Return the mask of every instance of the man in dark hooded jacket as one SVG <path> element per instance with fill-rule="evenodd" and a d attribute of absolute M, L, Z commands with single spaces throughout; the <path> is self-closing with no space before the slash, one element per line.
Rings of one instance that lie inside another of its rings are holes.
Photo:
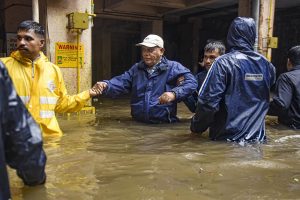
<path fill-rule="evenodd" d="M 287 68 L 288 72 L 281 74 L 276 82 L 275 94 L 272 101 L 271 101 L 269 110 L 268 115 L 278 116 L 278 121 L 283 124 L 288 126 L 293 129 L 300 129 L 300 46 L 294 46 L 288 51 L 288 55 Z"/>
<path fill-rule="evenodd" d="M 0 98 L 0 200 L 5 200 L 10 199 L 9 185 L 6 167 L 6 164 L 17 170 L 17 174 L 23 181 L 27 185 L 31 186 L 45 183 L 46 176 L 45 172 L 46 156 L 42 148 L 43 142 L 42 144 L 41 130 L 30 115 L 19 97 L 13 87 L 12 82 L 2 62 L 0 62 L 0 89 L 1 93 Z"/>
<path fill-rule="evenodd" d="M 222 140 L 235 141 L 241 144 L 245 142 L 262 142 L 266 139 L 265 132 L 265 123 L 264 119 L 269 107 L 270 88 L 275 82 L 275 70 L 274 66 L 258 53 L 254 52 L 253 47 L 255 41 L 256 33 L 255 23 L 253 19 L 238 17 L 231 24 L 227 37 L 227 41 L 230 52 L 222 56 L 218 57 L 212 66 L 202 87 L 199 92 L 198 101 L 196 112 L 192 119 L 191 126 L 191 131 L 195 133 L 202 133 L 209 127 L 209 137 L 213 140 Z"/>

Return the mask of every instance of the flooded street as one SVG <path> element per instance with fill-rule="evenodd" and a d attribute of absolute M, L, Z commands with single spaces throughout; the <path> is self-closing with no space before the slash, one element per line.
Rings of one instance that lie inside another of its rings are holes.
<path fill-rule="evenodd" d="M 274 118 L 268 119 L 267 133 L 268 139 L 268 144 L 242 147 L 232 143 L 209 141 L 207 133 L 201 136 L 190 136 L 189 126 L 191 114 L 181 102 L 179 106 L 178 115 L 182 122 L 175 124 L 144 124 L 132 121 L 130 114 L 129 99 L 114 100 L 102 99 L 97 102 L 96 115 L 86 114 L 59 117 L 60 125 L 65 135 L 61 138 L 45 138 L 44 145 L 48 160 L 46 169 L 47 181 L 45 185 L 31 188 L 25 187 L 14 171 L 10 169 L 11 188 L 14 200 L 69 200 L 115 199 L 138 200 L 166 200 L 183 199 L 187 200 L 232 199 L 300 199 L 300 131 L 284 130 L 282 126 L 274 125 Z"/>

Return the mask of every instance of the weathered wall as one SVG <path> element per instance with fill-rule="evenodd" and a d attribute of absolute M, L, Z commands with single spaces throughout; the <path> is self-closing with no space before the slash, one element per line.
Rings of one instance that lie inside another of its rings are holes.
<path fill-rule="evenodd" d="M 52 62 L 55 62 L 55 42 L 67 42 L 76 43 L 76 37 L 77 33 L 75 31 L 71 31 L 66 28 L 67 24 L 67 19 L 66 14 L 77 11 L 77 12 L 81 12 L 90 11 L 90 1 L 85 1 L 84 5 L 81 0 L 47 0 L 47 26 L 49 35 L 48 35 L 50 42 L 50 58 Z M 81 43 L 84 44 L 84 64 L 80 72 L 81 79 L 80 88 L 80 92 L 90 88 L 92 84 L 91 81 L 91 28 L 88 29 L 83 31 L 81 35 Z M 71 94 L 75 94 L 77 91 L 77 68 L 61 68 L 68 91 Z"/>
<path fill-rule="evenodd" d="M 55 42 L 69 42 L 76 43 L 76 34 L 70 31 L 66 28 L 67 24 L 67 19 L 66 14 L 76 11 L 83 12 L 90 11 L 90 0 L 83 4 L 81 0 L 39 0 L 40 16 L 40 22 L 48 32 L 47 38 L 48 38 L 46 53 L 49 58 L 52 62 L 55 62 Z M 32 15 L 31 0 L 4 0 L 4 10 L 5 32 L 10 32 L 15 33 L 18 24 L 22 21 L 32 19 Z M 80 91 L 86 90 L 91 87 L 91 38 L 91 28 L 83 31 L 80 42 L 84 44 L 85 54 L 84 64 L 80 74 L 81 78 Z M 77 73 L 76 68 L 61 68 L 68 91 L 71 95 L 77 93 Z"/>

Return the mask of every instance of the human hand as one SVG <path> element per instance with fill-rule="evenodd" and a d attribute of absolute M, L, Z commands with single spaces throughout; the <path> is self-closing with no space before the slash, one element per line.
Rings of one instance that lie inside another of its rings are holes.
<path fill-rule="evenodd" d="M 175 100 L 176 98 L 175 93 L 173 92 L 164 92 L 159 98 L 159 103 L 162 104 L 166 104 L 171 102 Z"/>
<path fill-rule="evenodd" d="M 90 97 L 94 97 L 98 95 L 97 91 L 95 89 L 91 88 L 90 90 L 89 88 L 89 93 Z"/>
<path fill-rule="evenodd" d="M 108 84 L 105 82 L 97 82 L 92 88 L 91 90 L 93 90 L 91 91 L 97 95 L 94 96 L 102 94 L 105 89 L 107 88 Z"/>

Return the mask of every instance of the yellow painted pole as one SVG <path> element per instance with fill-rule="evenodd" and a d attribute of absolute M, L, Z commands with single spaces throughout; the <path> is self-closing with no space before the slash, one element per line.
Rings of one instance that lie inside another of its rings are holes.
<path fill-rule="evenodd" d="M 37 0 L 32 0 L 32 11 L 33 21 L 40 23 L 39 22 L 39 1 Z"/>
<path fill-rule="evenodd" d="M 272 28 L 273 24 L 271 26 L 271 22 L 274 23 L 273 21 L 274 17 L 274 9 L 273 7 L 275 6 L 275 2 L 272 0 L 270 0 L 270 8 L 269 12 L 268 27 L 268 40 L 267 45 L 269 45 L 269 40 L 272 36 L 273 26 Z M 272 51 L 273 50 L 269 47 L 268 46 L 267 53 L 267 58 L 270 62 L 271 61 Z"/>
<path fill-rule="evenodd" d="M 80 91 L 80 79 L 81 81 L 80 69 L 81 65 L 80 67 L 79 55 L 79 51 L 80 45 L 79 47 L 80 42 L 79 44 L 80 39 L 81 31 L 79 28 L 77 31 L 77 93 L 81 92 Z"/>

